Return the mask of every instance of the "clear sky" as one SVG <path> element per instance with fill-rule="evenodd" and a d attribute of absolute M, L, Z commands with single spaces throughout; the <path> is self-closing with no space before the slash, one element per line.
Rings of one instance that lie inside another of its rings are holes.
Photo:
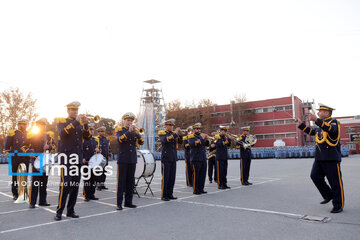
<path fill-rule="evenodd" d="M 131 111 L 137 114 L 144 80 L 155 79 L 162 81 L 165 102 L 177 99 L 189 102 L 203 98 L 211 98 L 216 104 L 226 104 L 236 94 L 245 94 L 249 101 L 288 96 L 293 93 L 301 99 L 325 103 L 337 109 L 335 116 L 360 114 L 357 104 L 360 72 L 360 1 L 304 0 L 295 1 L 287 0 L 230 0 L 134 1 L 75 1 L 43 1 L 0 1 L 0 90 L 17 87 L 26 92 L 31 91 L 37 99 L 40 115 L 50 118 L 66 116 L 65 104 L 76 99 L 82 103 L 81 112 L 89 112 L 118 120 L 124 112 Z"/>

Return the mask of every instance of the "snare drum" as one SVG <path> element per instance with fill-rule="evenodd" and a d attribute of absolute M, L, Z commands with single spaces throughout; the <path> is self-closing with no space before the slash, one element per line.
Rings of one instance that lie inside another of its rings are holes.
<path fill-rule="evenodd" d="M 135 179 L 136 177 L 138 179 L 142 177 L 147 178 L 145 177 L 150 177 L 154 174 L 156 167 L 155 159 L 154 158 L 152 153 L 148 150 L 138 150 L 137 153 L 137 161 L 135 173 Z"/>
<path fill-rule="evenodd" d="M 95 166 L 99 166 L 103 168 L 104 168 L 106 164 L 106 160 L 104 156 L 102 154 L 98 153 L 99 154 L 94 154 L 90 159 L 88 164 L 90 168 L 94 168 Z"/>
<path fill-rule="evenodd" d="M 45 172 L 47 176 L 49 172 L 53 164 L 54 165 L 57 161 L 57 156 L 55 154 L 45 153 L 43 155 L 43 163 L 42 161 L 43 168 L 43 172 Z M 40 156 L 39 156 L 35 159 L 34 164 L 34 168 L 38 171 L 40 171 Z"/>

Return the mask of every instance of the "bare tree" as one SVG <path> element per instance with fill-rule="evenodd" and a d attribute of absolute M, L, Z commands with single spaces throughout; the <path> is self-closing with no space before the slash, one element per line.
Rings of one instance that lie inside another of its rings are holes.
<path fill-rule="evenodd" d="M 6 136 L 8 130 L 16 128 L 17 121 L 24 118 L 30 121 L 34 121 L 38 116 L 36 109 L 36 99 L 33 99 L 31 92 L 26 96 L 17 88 L 12 88 L 0 93 L 0 134 Z"/>

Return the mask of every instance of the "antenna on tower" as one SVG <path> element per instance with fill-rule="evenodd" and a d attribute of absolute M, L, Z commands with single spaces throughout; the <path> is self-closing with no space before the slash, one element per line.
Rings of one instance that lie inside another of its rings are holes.
<path fill-rule="evenodd" d="M 145 81 L 142 92 L 140 102 L 140 110 L 137 124 L 139 128 L 143 128 L 147 131 L 142 136 L 144 140 L 144 144 L 139 148 L 144 149 L 148 149 L 153 152 L 160 151 L 161 145 L 159 137 L 157 131 L 163 129 L 166 118 L 166 108 L 162 90 L 160 86 L 161 81 L 151 79 Z"/>

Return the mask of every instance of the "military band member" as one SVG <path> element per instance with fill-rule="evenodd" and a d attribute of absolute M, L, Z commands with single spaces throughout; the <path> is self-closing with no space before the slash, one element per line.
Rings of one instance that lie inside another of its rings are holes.
<path fill-rule="evenodd" d="M 159 136 L 161 141 L 162 147 L 161 161 L 162 165 L 162 200 L 167 201 L 178 198 L 173 196 L 173 191 L 175 183 L 176 173 L 177 149 L 178 144 L 182 144 L 182 139 L 180 135 L 180 128 L 176 128 L 175 132 L 173 130 L 175 123 L 175 119 L 170 119 L 165 121 L 165 130 L 159 131 Z"/>
<path fill-rule="evenodd" d="M 211 184 L 213 179 L 216 183 L 217 181 L 217 175 L 216 158 L 216 151 L 215 140 L 211 140 L 210 143 L 210 145 L 208 147 L 209 152 L 208 159 L 208 179 Z"/>
<path fill-rule="evenodd" d="M 240 173 L 241 181 L 242 185 L 249 186 L 247 185 L 252 185 L 252 183 L 248 181 L 249 177 L 250 168 L 251 162 L 251 154 L 252 156 L 251 147 L 254 145 L 249 146 L 246 140 L 248 136 L 250 130 L 250 126 L 246 126 L 241 128 L 242 132 L 242 134 L 239 139 L 236 143 L 237 148 L 240 148 Z"/>
<path fill-rule="evenodd" d="M 82 161 L 83 165 L 88 166 L 90 158 L 95 154 L 100 152 L 100 143 L 98 138 L 94 136 L 94 123 L 89 123 L 88 125 L 91 137 L 87 139 L 84 139 L 83 144 L 83 159 Z M 89 168 L 85 168 L 85 170 L 83 171 L 91 171 L 89 172 L 85 172 L 85 173 L 89 175 L 89 179 L 85 180 L 84 178 L 84 182 L 83 191 L 84 201 L 97 200 L 99 199 L 95 196 L 95 180 L 96 176 L 94 174 L 93 170 Z"/>
<path fill-rule="evenodd" d="M 198 195 L 208 193 L 204 189 L 205 184 L 207 164 L 205 147 L 209 145 L 209 141 L 207 133 L 201 136 L 201 123 L 198 123 L 193 126 L 194 134 L 189 134 L 188 139 L 191 148 L 190 153 L 190 159 L 193 169 L 193 194 Z"/>
<path fill-rule="evenodd" d="M 100 144 L 100 146 L 101 154 L 105 157 L 106 161 L 104 168 L 108 165 L 108 161 L 110 160 L 110 140 L 106 135 L 105 130 L 106 132 L 106 127 L 104 126 L 97 128 L 97 131 L 99 135 L 98 137 Z M 98 177 L 98 185 L 97 190 L 101 191 L 103 189 L 109 189 L 105 186 L 106 176 L 105 171 L 104 169 L 102 175 Z"/>
<path fill-rule="evenodd" d="M 137 147 L 144 144 L 144 141 L 140 134 L 138 130 L 133 123 L 135 116 L 133 113 L 129 112 L 130 113 L 125 113 L 122 117 L 122 127 L 116 128 L 116 133 L 118 145 L 118 158 L 117 163 L 118 167 L 117 176 L 117 210 L 122 210 L 123 196 L 125 192 L 125 201 L 124 206 L 131 208 L 136 208 L 137 206 L 133 204 L 133 193 L 135 182 L 135 174 L 137 159 Z"/>
<path fill-rule="evenodd" d="M 221 126 L 219 135 L 217 135 L 217 140 L 215 145 L 216 147 L 216 156 L 218 175 L 217 173 L 218 179 L 218 188 L 221 189 L 225 189 L 230 188 L 227 184 L 227 178 L 228 158 L 228 148 L 231 144 L 231 139 L 227 135 L 228 127 L 224 126 Z"/>
<path fill-rule="evenodd" d="M 46 151 L 54 151 L 56 147 L 54 140 L 46 131 L 47 119 L 42 118 L 36 121 L 36 126 L 40 131 L 37 133 L 28 133 L 28 140 L 30 151 L 34 153 L 42 153 Z M 45 172 L 44 168 L 42 176 L 31 176 L 31 182 L 29 198 L 29 208 L 35 208 L 36 201 L 39 193 L 39 206 L 51 206 L 47 201 L 47 189 L 48 177 Z M 32 172 L 36 173 L 40 172 L 34 166 L 34 159 L 32 159 Z"/>
<path fill-rule="evenodd" d="M 8 135 L 5 142 L 5 147 L 4 152 L 8 154 L 16 151 L 19 153 L 23 153 L 28 151 L 27 134 L 26 130 L 28 122 L 26 119 L 22 119 L 17 122 L 18 130 L 12 130 L 8 131 Z M 11 156 L 11 163 L 12 173 L 17 173 L 18 167 L 23 162 L 26 166 L 26 171 L 28 172 L 29 163 L 29 159 L 26 157 L 19 157 L 15 152 L 15 156 Z M 13 195 L 13 199 L 17 201 L 18 195 L 18 188 L 19 184 L 17 181 L 17 176 L 12 176 L 11 189 Z"/>
<path fill-rule="evenodd" d="M 186 182 L 187 186 L 193 186 L 193 170 L 190 161 L 190 146 L 188 140 L 188 136 L 192 134 L 193 130 L 192 127 L 190 127 L 186 130 L 188 130 L 188 135 L 183 137 L 183 145 L 185 152 L 185 164 Z"/>
<path fill-rule="evenodd" d="M 339 121 L 331 117 L 334 108 L 327 106 L 323 104 L 319 104 L 320 107 L 317 114 L 319 118 L 318 118 L 313 114 L 308 114 L 308 118 L 310 121 L 314 121 L 317 126 L 318 127 L 314 128 L 305 125 L 300 119 L 294 119 L 299 125 L 298 127 L 307 134 L 311 135 L 315 135 L 316 146 L 315 155 L 315 160 L 312 167 L 311 174 L 311 178 L 324 200 L 320 204 L 325 204 L 332 200 L 333 208 L 330 213 L 338 213 L 343 211 L 344 203 L 344 195 L 342 177 L 340 166 L 341 160 L 340 135 L 340 125 Z M 325 181 L 325 176 L 328 180 L 330 187 Z"/>
<path fill-rule="evenodd" d="M 87 140 L 90 136 L 88 125 L 88 120 L 83 114 L 78 114 L 79 102 L 75 101 L 68 104 L 67 107 L 68 118 L 56 118 L 58 132 L 60 139 L 58 143 L 58 152 L 65 154 L 67 158 L 59 158 L 61 166 L 62 166 L 60 180 L 60 189 L 58 206 L 56 212 L 55 220 L 58 221 L 62 219 L 62 213 L 65 207 L 67 198 L 68 199 L 67 206 L 67 217 L 76 218 L 80 217 L 75 212 L 74 208 L 76 203 L 81 175 L 80 174 L 80 167 L 83 156 L 83 138 Z M 79 174 L 74 174 L 77 168 Z"/>

